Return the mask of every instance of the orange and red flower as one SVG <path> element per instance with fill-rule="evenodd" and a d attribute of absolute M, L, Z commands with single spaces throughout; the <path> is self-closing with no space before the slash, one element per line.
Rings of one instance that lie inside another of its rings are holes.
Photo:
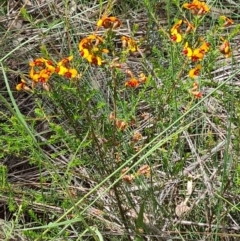
<path fill-rule="evenodd" d="M 52 62 L 51 61 L 44 58 L 37 58 L 34 60 L 29 62 L 30 69 L 29 74 L 30 79 L 31 77 L 32 83 L 32 87 L 34 87 L 37 83 L 41 83 L 44 89 L 49 90 L 49 86 L 48 86 L 47 82 L 52 74 L 54 73 L 55 69 L 55 68 Z M 20 80 L 22 81 L 18 84 L 17 84 L 16 88 L 18 91 L 22 90 L 31 91 L 31 90 L 27 85 L 25 80 L 23 79 Z"/>
<path fill-rule="evenodd" d="M 198 0 L 194 0 L 190 3 L 184 3 L 183 6 L 184 8 L 188 9 L 193 13 L 191 14 L 198 15 L 203 15 L 209 12 L 210 11 L 210 7 L 204 2 Z"/>
<path fill-rule="evenodd" d="M 43 84 L 47 83 L 47 82 L 52 74 L 54 73 L 55 69 L 55 68 L 52 62 L 49 60 L 42 58 L 37 58 L 29 63 L 30 69 L 29 75 L 30 77 L 33 81 L 33 86 L 38 82 L 42 83 Z"/>
<path fill-rule="evenodd" d="M 121 22 L 118 18 L 111 16 L 113 17 L 104 17 L 99 20 L 98 19 L 97 26 L 100 27 L 101 27 L 101 26 L 105 28 L 106 29 L 115 29 L 121 26 Z"/>
<path fill-rule="evenodd" d="M 134 78 L 132 78 L 130 79 L 125 82 L 125 86 L 128 87 L 134 88 L 138 87 L 140 83 L 138 79 Z"/>
<path fill-rule="evenodd" d="M 127 48 L 128 51 L 135 52 L 138 50 L 137 42 L 132 38 L 126 36 L 122 36 L 121 39 L 122 43 L 122 47 L 125 48 Z"/>
<path fill-rule="evenodd" d="M 219 17 L 219 21 L 221 26 L 224 27 L 230 26 L 230 25 L 234 24 L 234 21 L 231 19 L 223 15 Z"/>
<path fill-rule="evenodd" d="M 194 82 L 193 85 L 192 89 L 190 91 L 193 96 L 198 99 L 202 97 L 202 92 L 201 92 L 197 89 L 199 89 L 199 86 L 197 82 Z"/>
<path fill-rule="evenodd" d="M 226 40 L 225 39 L 219 48 L 220 52 L 225 55 L 226 58 L 229 58 L 231 55 L 231 50 L 229 42 Z"/>
<path fill-rule="evenodd" d="M 73 56 L 70 56 L 65 58 L 59 62 L 58 63 L 56 68 L 55 71 L 57 73 L 61 76 L 63 76 L 67 78 L 74 78 L 76 77 L 78 73 L 76 69 L 70 67 L 70 62 L 73 58 Z"/>
<path fill-rule="evenodd" d="M 31 90 L 27 85 L 25 80 L 23 79 L 21 79 L 21 81 L 18 85 L 17 83 L 16 90 L 18 91 L 22 90 L 31 91 Z"/>
<path fill-rule="evenodd" d="M 202 40 L 203 42 L 200 47 L 199 47 L 201 52 L 204 54 L 208 52 L 210 48 L 210 43 L 209 43 L 204 40 Z"/>
<path fill-rule="evenodd" d="M 182 36 L 180 32 L 180 28 L 183 22 L 183 20 L 180 20 L 176 22 L 173 26 L 170 31 L 171 35 L 172 42 L 173 41 L 178 43 L 182 41 Z"/>
<path fill-rule="evenodd" d="M 194 68 L 189 71 L 189 77 L 191 78 L 195 78 L 199 76 L 202 68 L 200 64 L 197 64 Z"/>
<path fill-rule="evenodd" d="M 123 181 L 129 184 L 132 184 L 135 178 L 136 177 L 132 174 L 127 174 L 127 173 L 129 169 L 127 166 L 126 168 L 122 169 L 121 172 L 121 176 Z"/>
<path fill-rule="evenodd" d="M 138 170 L 136 174 L 137 176 L 144 175 L 147 177 L 150 177 L 151 172 L 150 167 L 150 166 L 146 164 L 142 166 L 138 169 Z"/>
<path fill-rule="evenodd" d="M 207 52 L 209 51 L 210 45 L 208 42 L 202 41 L 204 42 L 200 45 L 201 46 L 195 49 L 191 49 L 188 44 L 188 42 L 185 43 L 183 50 L 183 54 L 185 55 L 193 62 L 201 61 L 204 57 Z"/>
<path fill-rule="evenodd" d="M 93 34 L 94 35 L 88 35 L 90 36 L 84 38 L 80 41 L 79 46 L 80 55 L 84 58 L 89 62 L 95 65 L 102 65 L 103 62 L 102 57 L 102 53 L 108 53 L 108 50 L 104 48 L 103 47 L 103 40 L 102 38 L 98 36 Z"/>
<path fill-rule="evenodd" d="M 183 54 L 185 55 L 189 58 L 191 58 L 192 54 L 192 50 L 189 46 L 188 42 L 186 42 L 183 49 Z"/>
<path fill-rule="evenodd" d="M 182 36 L 178 30 L 176 28 L 175 30 L 171 32 L 171 36 L 172 34 L 171 39 L 173 42 L 177 42 L 178 43 L 182 41 Z"/>
<path fill-rule="evenodd" d="M 125 87 L 135 88 L 139 86 L 140 84 L 144 84 L 147 80 L 147 78 L 144 73 L 140 73 L 137 79 L 136 77 L 135 77 L 133 73 L 129 70 L 126 70 L 125 73 L 131 78 L 129 79 L 125 82 Z"/>
<path fill-rule="evenodd" d="M 182 20 L 178 20 L 172 27 L 170 31 L 171 36 L 171 40 L 178 43 L 182 41 L 182 33 L 181 35 L 182 30 L 186 33 L 188 33 L 193 30 L 195 29 L 194 25 L 187 20 L 186 19 L 184 20 L 180 19 Z M 184 28 L 181 26 L 185 25 L 185 27 Z"/>
<path fill-rule="evenodd" d="M 55 67 L 52 61 L 44 58 L 37 58 L 34 60 L 29 62 L 30 70 L 29 72 L 29 76 L 32 81 L 32 87 L 34 87 L 39 83 L 41 83 L 43 88 L 48 91 L 49 91 L 50 87 L 49 88 L 48 82 L 53 73 L 58 73 L 58 74 L 67 78 L 72 78 L 76 77 L 78 73 L 76 69 L 70 67 L 70 62 L 73 58 L 73 56 L 68 56 L 70 57 L 65 58 L 59 62 L 58 61 L 57 67 Z M 22 79 L 21 82 L 16 87 L 17 90 L 23 90 L 21 89 L 28 90 L 32 90 L 26 85 L 26 81 Z"/>

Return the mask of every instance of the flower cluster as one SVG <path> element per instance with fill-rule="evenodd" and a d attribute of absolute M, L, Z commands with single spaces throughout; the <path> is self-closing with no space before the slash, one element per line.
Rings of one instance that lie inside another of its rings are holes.
<path fill-rule="evenodd" d="M 109 50 L 108 49 L 104 47 L 105 43 L 104 38 L 95 34 L 91 34 L 81 40 L 78 47 L 79 47 L 80 55 L 90 63 L 94 65 L 100 66 L 106 62 L 103 57 L 104 57 L 103 54 L 108 54 Z M 113 16 L 111 17 L 107 17 L 105 16 L 98 20 L 97 25 L 98 28 L 102 27 L 111 31 L 112 31 L 118 28 L 122 25 L 121 21 L 117 18 Z M 121 39 L 122 44 L 122 48 L 127 50 L 129 52 L 135 52 L 138 50 L 138 46 L 136 41 L 132 38 L 127 36 L 122 36 Z"/>
<path fill-rule="evenodd" d="M 193 62 L 197 62 L 196 66 L 189 71 L 188 76 L 193 79 L 199 76 L 202 68 L 201 64 L 198 62 L 202 61 L 207 52 L 209 51 L 210 45 L 209 43 L 203 40 L 200 46 L 199 47 L 194 49 L 190 48 L 188 42 L 186 42 L 183 49 L 183 53 L 187 58 Z M 193 95 L 197 98 L 199 98 L 203 95 Z"/>
<path fill-rule="evenodd" d="M 33 80 L 34 85 L 39 82 L 42 83 L 46 84 L 49 79 L 54 72 L 55 70 L 55 68 L 52 62 L 49 60 L 42 58 L 38 58 L 29 63 L 30 69 L 29 77 Z"/>
<path fill-rule="evenodd" d="M 124 168 L 121 172 L 122 180 L 130 184 L 134 181 L 136 177 L 142 176 L 146 176 L 148 178 L 150 177 L 151 171 L 150 166 L 146 164 L 142 166 L 133 174 L 125 174 L 127 173 L 129 169 L 128 167 Z"/>
<path fill-rule="evenodd" d="M 191 30 L 195 31 L 194 24 L 195 22 L 198 27 L 199 23 L 199 16 L 202 16 L 206 14 L 210 11 L 210 8 L 204 1 L 194 0 L 190 3 L 184 3 L 182 7 L 188 10 L 194 15 L 193 21 L 194 19 L 194 23 L 190 23 L 187 19 L 180 19 L 174 24 L 170 30 L 171 38 L 172 41 L 178 43 L 182 42 L 186 38 L 191 39 L 186 36 Z M 210 50 L 211 47 L 209 42 L 205 41 L 202 37 L 200 40 L 193 39 L 190 46 L 189 41 L 185 41 L 182 52 L 184 56 L 186 56 L 187 60 L 196 65 L 188 72 L 188 76 L 192 79 L 196 78 L 201 74 L 202 68 L 201 62 L 205 57 Z M 227 58 L 231 57 L 231 50 L 230 45 L 228 41 L 222 38 L 222 43 L 218 50 Z M 233 21 L 225 16 L 220 16 L 219 21 L 221 27 L 225 27 L 233 24 Z M 199 98 L 203 95 L 198 91 L 199 87 L 195 82 L 194 85 L 190 92 L 197 98 Z M 182 35 L 183 29 L 185 25 L 185 35 Z"/>
<path fill-rule="evenodd" d="M 106 62 L 103 59 L 103 54 L 106 53 L 104 54 L 110 53 L 108 49 L 104 48 L 104 39 L 101 37 L 95 34 L 91 34 L 81 40 L 78 47 L 79 47 L 80 55 L 90 63 L 94 65 L 98 65 L 99 66 Z M 97 27 L 104 27 L 102 28 L 113 30 L 121 26 L 121 22 L 118 18 L 114 17 L 109 17 L 103 16 L 97 23 Z"/>
<path fill-rule="evenodd" d="M 137 43 L 134 39 L 126 36 L 122 36 L 121 39 L 122 43 L 122 47 L 125 49 L 127 49 L 127 50 L 132 52 L 136 52 L 138 48 Z"/>
<path fill-rule="evenodd" d="M 130 70 L 127 70 L 126 73 L 130 78 L 125 82 L 125 86 L 128 87 L 134 88 L 139 86 L 140 84 L 145 83 L 147 79 L 144 73 L 140 73 L 137 79 Z"/>
<path fill-rule="evenodd" d="M 177 43 L 181 42 L 183 38 L 182 35 L 182 30 L 184 27 L 185 25 L 185 33 L 189 33 L 191 31 L 195 29 L 194 25 L 187 20 L 184 20 L 180 19 L 182 20 L 178 20 L 173 26 L 170 31 L 171 35 L 171 39 L 173 42 L 177 42 Z"/>
<path fill-rule="evenodd" d="M 117 68 L 122 69 L 123 64 L 118 62 L 119 58 L 116 58 L 111 61 L 109 58 L 108 54 L 111 55 L 110 51 L 105 46 L 108 44 L 104 42 L 108 35 L 108 31 L 107 34 L 103 35 L 105 37 L 99 36 L 95 33 L 83 38 L 79 43 L 78 48 L 79 46 L 80 55 L 85 59 L 91 64 L 96 66 L 107 65 L 112 69 Z M 114 31 L 122 25 L 121 21 L 117 18 L 112 16 L 113 17 L 108 17 L 104 16 L 99 20 L 97 22 L 97 28 L 103 27 L 105 29 L 109 30 L 111 37 L 113 32 Z M 137 41 L 130 37 L 124 35 L 119 38 L 122 44 L 122 53 L 126 54 L 130 54 L 138 51 L 138 45 Z M 137 77 L 134 76 L 130 70 L 127 70 L 126 73 L 130 78 L 125 82 L 125 86 L 128 87 L 133 88 L 137 87 L 141 84 L 146 82 L 146 76 L 142 73 Z M 115 57 L 117 54 L 115 51 L 114 53 Z M 107 56 L 108 58 L 109 61 L 107 61 Z"/>
<path fill-rule="evenodd" d="M 114 113 L 110 113 L 109 120 L 112 122 L 114 122 L 115 127 L 119 130 L 121 131 L 126 129 L 128 125 L 126 121 L 118 119 Z"/>
<path fill-rule="evenodd" d="M 117 18 L 113 16 L 104 16 L 96 22 L 97 28 L 95 32 L 86 37 L 82 38 L 78 45 L 80 56 L 91 64 L 95 66 L 102 66 L 102 65 L 110 67 L 111 69 L 116 68 L 122 69 L 124 73 L 123 63 L 119 62 L 120 56 L 124 56 L 130 54 L 139 50 L 137 41 L 131 37 L 125 36 L 121 36 L 120 40 L 122 44 L 122 50 L 117 58 L 111 60 L 111 56 L 118 56 L 118 53 L 113 49 L 111 54 L 110 51 L 106 46 L 110 46 L 112 44 L 108 42 L 114 39 L 111 39 L 116 36 L 114 31 L 122 25 L 121 21 Z M 52 61 L 44 58 L 38 58 L 34 60 L 29 63 L 30 67 L 29 77 L 32 81 L 32 87 L 36 87 L 36 84 L 41 83 L 44 89 L 49 90 L 48 82 L 50 78 L 54 73 L 64 77 L 70 79 L 77 77 L 78 73 L 76 69 L 71 67 L 70 63 L 74 56 L 70 56 L 63 59 L 56 64 Z M 146 81 L 146 78 L 144 74 L 140 74 L 138 78 L 136 78 L 131 74 L 129 79 L 126 81 L 125 86 L 133 88 Z M 31 90 L 27 85 L 26 80 L 22 79 L 20 83 L 16 87 L 17 90 Z M 108 32 L 104 33 L 103 36 L 98 36 L 96 32 L 100 28 L 107 29 Z"/>
<path fill-rule="evenodd" d="M 190 48 L 188 42 L 185 43 L 183 50 L 183 54 L 187 56 L 192 62 L 195 62 L 202 61 L 207 52 L 209 51 L 210 45 L 209 43 L 203 40 L 201 45 L 198 47 L 194 49 Z"/>
<path fill-rule="evenodd" d="M 184 8 L 188 9 L 193 13 L 191 14 L 198 15 L 203 15 L 209 12 L 210 10 L 209 6 L 204 2 L 197 0 L 193 0 L 193 2 L 191 3 L 184 3 L 183 6 Z"/>
<path fill-rule="evenodd" d="M 70 57 L 65 58 L 59 62 L 58 62 L 56 66 L 55 66 L 51 60 L 48 60 L 44 58 L 37 58 L 29 63 L 30 68 L 29 75 L 29 76 L 32 81 L 32 88 L 34 88 L 38 83 L 42 84 L 43 88 L 48 91 L 49 91 L 49 87 L 48 82 L 51 76 L 55 73 L 66 78 L 67 78 L 71 79 L 76 77 L 78 73 L 76 69 L 70 67 L 70 63 L 69 63 L 73 58 L 73 56 L 68 56 Z M 23 90 L 30 91 L 31 90 L 27 85 L 26 81 L 23 79 L 21 79 L 21 82 L 16 86 L 16 90 L 21 91 L 19 90 Z"/>
<path fill-rule="evenodd" d="M 61 76 L 63 76 L 67 78 L 74 78 L 76 77 L 78 73 L 76 69 L 70 67 L 70 62 L 73 58 L 73 56 L 71 56 L 64 58 L 64 59 L 57 63 L 57 68 L 56 66 L 55 72 L 59 74 Z"/>
<path fill-rule="evenodd" d="M 180 27 L 182 24 L 183 20 L 180 20 L 176 23 L 175 23 L 171 29 L 171 38 L 173 41 L 178 43 L 182 41 L 182 35 L 180 33 Z"/>
<path fill-rule="evenodd" d="M 103 61 L 102 59 L 102 55 L 103 53 L 107 53 L 109 52 L 107 49 L 103 48 L 103 39 L 99 36 L 93 34 L 86 37 L 84 38 L 80 41 L 79 46 L 80 55 L 84 58 L 90 63 L 94 64 L 95 65 L 102 65 Z"/>

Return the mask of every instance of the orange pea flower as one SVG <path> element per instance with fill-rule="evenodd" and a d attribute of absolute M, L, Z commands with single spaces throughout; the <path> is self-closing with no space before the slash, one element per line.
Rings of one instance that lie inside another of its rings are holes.
<path fill-rule="evenodd" d="M 208 52 L 210 48 L 210 44 L 207 42 L 203 40 L 203 42 L 201 46 L 199 47 L 201 52 L 205 54 L 206 53 Z"/>
<path fill-rule="evenodd" d="M 128 69 L 125 71 L 126 75 L 130 77 L 125 83 L 125 87 L 129 87 L 134 88 L 139 86 L 139 84 L 144 84 L 147 80 L 147 78 L 144 73 L 140 73 L 138 76 L 138 78 L 135 77 L 131 70 Z"/>
<path fill-rule="evenodd" d="M 98 19 L 97 25 L 98 27 L 102 27 L 101 26 L 105 28 L 106 29 L 115 29 L 121 26 L 121 22 L 118 18 L 114 17 L 105 17 L 101 18 L 99 21 Z"/>
<path fill-rule="evenodd" d="M 144 73 L 140 73 L 139 76 L 139 82 L 141 83 L 145 83 L 147 80 L 147 78 Z"/>
<path fill-rule="evenodd" d="M 44 58 L 38 58 L 34 60 L 29 63 L 29 66 L 32 67 L 38 67 L 40 69 L 47 69 L 49 72 L 54 73 L 55 69 L 55 68 L 52 62 L 51 61 Z"/>
<path fill-rule="evenodd" d="M 184 3 L 183 6 L 184 8 L 188 9 L 193 13 L 191 14 L 198 15 L 203 15 L 210 11 L 210 9 L 208 5 L 204 2 L 198 0 L 194 0 L 190 3 Z"/>
<path fill-rule="evenodd" d="M 80 55 L 84 58 L 89 62 L 95 65 L 102 65 L 103 62 L 102 57 L 102 53 L 108 53 L 108 50 L 104 48 L 102 48 L 103 40 L 102 38 L 96 35 L 89 35 L 89 36 L 84 38 L 80 41 L 79 46 Z"/>
<path fill-rule="evenodd" d="M 192 55 L 192 49 L 189 47 L 188 42 L 186 42 L 183 49 L 183 54 L 186 55 L 189 59 Z"/>
<path fill-rule="evenodd" d="M 31 67 L 40 66 L 41 67 L 45 67 L 45 62 L 47 62 L 47 60 L 43 58 L 38 58 L 30 62 L 29 63 L 30 68 Z"/>
<path fill-rule="evenodd" d="M 188 42 L 185 43 L 183 50 L 183 54 L 185 55 L 193 62 L 201 61 L 204 57 L 207 52 L 209 51 L 210 45 L 208 42 L 203 41 L 203 42 L 200 47 L 199 47 L 195 49 L 191 49 L 188 44 Z"/>
<path fill-rule="evenodd" d="M 68 66 L 70 62 L 73 58 L 72 54 L 71 56 L 67 57 L 63 59 L 59 62 L 58 61 L 58 65 L 63 66 Z"/>
<path fill-rule="evenodd" d="M 210 45 L 208 42 L 203 41 L 203 42 L 199 48 L 193 50 L 193 53 L 191 58 L 193 62 L 200 61 L 204 58 L 205 54 L 209 51 Z"/>
<path fill-rule="evenodd" d="M 95 46 L 96 46 L 103 42 L 103 39 L 101 37 L 94 34 L 90 35 L 89 36 L 82 39 L 79 44 L 79 50 L 81 51 L 85 49 L 92 49 L 94 45 Z"/>
<path fill-rule="evenodd" d="M 173 42 L 177 42 L 178 43 L 182 41 L 182 36 L 178 30 L 176 29 L 171 33 L 172 37 L 171 35 L 171 39 Z"/>
<path fill-rule="evenodd" d="M 88 61 L 93 64 L 96 65 L 100 66 L 101 64 L 102 66 L 103 61 L 101 57 L 93 55 L 91 55 L 88 57 Z"/>
<path fill-rule="evenodd" d="M 179 30 L 183 22 L 183 20 L 180 20 L 176 22 L 171 29 L 171 35 L 175 30 Z"/>
<path fill-rule="evenodd" d="M 78 73 L 76 69 L 70 67 L 70 62 L 73 58 L 73 56 L 71 56 L 64 58 L 64 59 L 59 62 L 58 61 L 57 68 L 56 67 L 55 72 L 59 74 L 61 76 L 63 76 L 67 78 L 74 78 L 76 77 Z"/>
<path fill-rule="evenodd" d="M 176 42 L 178 43 L 182 41 L 182 35 L 180 33 L 180 28 L 183 22 L 183 20 L 180 20 L 174 24 L 170 31 L 171 33 L 171 37 L 172 41 Z"/>
<path fill-rule="evenodd" d="M 63 75 L 67 78 L 75 78 L 76 77 L 78 73 L 76 69 L 68 69 L 68 71 Z"/>
<path fill-rule="evenodd" d="M 194 82 L 193 85 L 192 89 L 190 91 L 193 96 L 198 99 L 202 97 L 202 92 L 201 92 L 197 89 L 199 89 L 199 87 L 198 83 Z"/>
<path fill-rule="evenodd" d="M 32 80 L 36 83 L 38 82 L 45 83 L 49 80 L 50 76 L 54 73 L 55 69 L 55 68 L 52 62 L 49 60 L 42 58 L 37 58 L 29 63 L 30 69 L 29 75 Z"/>
<path fill-rule="evenodd" d="M 189 72 L 189 77 L 192 78 L 197 78 L 195 77 L 199 76 L 200 72 L 202 68 L 200 64 L 197 64 L 195 68 L 191 69 Z"/>
<path fill-rule="evenodd" d="M 132 78 L 130 79 L 125 82 L 125 86 L 128 87 L 134 88 L 138 86 L 139 86 L 140 83 L 138 79 L 134 78 Z"/>
<path fill-rule="evenodd" d="M 231 19 L 227 17 L 222 15 L 222 16 L 219 17 L 219 21 L 221 26 L 224 27 L 230 26 L 230 25 L 234 24 L 234 21 Z"/>
<path fill-rule="evenodd" d="M 204 57 L 204 52 L 199 48 L 197 48 L 193 50 L 191 58 L 192 62 L 194 62 L 201 61 Z"/>
<path fill-rule="evenodd" d="M 126 36 L 123 36 L 121 37 L 122 45 L 123 48 L 127 48 L 128 50 L 132 52 L 136 52 L 138 48 L 137 43 L 134 39 Z"/>
<path fill-rule="evenodd" d="M 20 83 L 16 85 L 16 90 L 18 91 L 22 90 L 31 91 L 31 89 L 26 85 L 26 81 L 23 79 L 22 78 Z"/>
<path fill-rule="evenodd" d="M 30 75 L 30 78 L 34 81 L 32 82 L 38 83 L 36 82 L 46 83 L 49 79 L 52 73 L 47 70 L 48 69 L 43 69 L 39 71 L 34 69 L 34 68 L 33 66 L 30 70 L 29 77 Z"/>
<path fill-rule="evenodd" d="M 144 165 L 138 169 L 137 174 L 137 176 L 144 175 L 147 177 L 151 176 L 150 175 L 150 166 L 146 164 Z"/>
<path fill-rule="evenodd" d="M 56 69 L 56 73 L 57 73 L 61 76 L 63 76 L 67 78 L 74 78 L 76 77 L 78 73 L 76 69 L 71 68 L 67 68 L 63 66 L 58 66 Z"/>
<path fill-rule="evenodd" d="M 229 42 L 226 40 L 225 39 L 219 48 L 220 52 L 225 55 L 226 58 L 229 58 L 231 55 L 231 50 Z"/>

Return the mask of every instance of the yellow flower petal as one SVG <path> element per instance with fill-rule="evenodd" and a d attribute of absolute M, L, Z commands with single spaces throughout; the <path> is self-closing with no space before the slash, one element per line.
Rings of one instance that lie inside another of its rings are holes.
<path fill-rule="evenodd" d="M 99 21 L 98 19 L 97 25 L 98 27 L 102 26 L 103 20 L 101 18 Z"/>
<path fill-rule="evenodd" d="M 102 52 L 105 53 L 109 53 L 109 50 L 107 49 L 102 49 Z"/>
<path fill-rule="evenodd" d="M 100 65 L 98 66 L 102 65 L 102 59 L 98 56 L 96 56 L 97 61 L 97 65 Z"/>
<path fill-rule="evenodd" d="M 76 77 L 78 73 L 76 69 L 70 69 L 69 71 L 71 74 L 71 78 L 75 78 Z"/>
<path fill-rule="evenodd" d="M 90 51 L 89 53 L 88 49 L 83 49 L 81 52 L 81 56 L 84 58 L 88 58 L 89 54 L 90 56 Z"/>
<path fill-rule="evenodd" d="M 63 66 L 59 66 L 57 70 L 57 73 L 62 76 L 69 70 L 67 68 Z"/>
<path fill-rule="evenodd" d="M 68 57 L 67 56 L 68 61 L 71 61 L 73 59 L 73 55 L 72 55 Z"/>

